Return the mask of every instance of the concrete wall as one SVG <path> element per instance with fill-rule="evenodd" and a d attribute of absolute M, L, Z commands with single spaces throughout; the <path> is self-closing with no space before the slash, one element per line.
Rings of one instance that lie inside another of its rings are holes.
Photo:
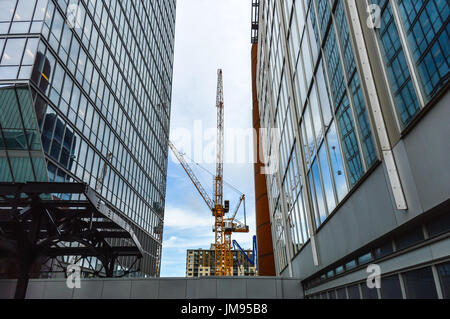
<path fill-rule="evenodd" d="M 398 211 L 395 206 L 384 163 L 377 168 L 352 195 L 336 213 L 319 231 L 317 235 L 317 240 L 319 259 L 319 267 L 314 266 L 310 242 L 292 261 L 294 277 L 304 279 L 310 276 L 358 249 L 377 239 L 450 198 L 450 126 L 447 121 L 450 117 L 450 94 L 447 93 L 417 125 L 414 129 L 395 146 L 394 152 L 408 205 L 408 211 Z M 450 254 L 449 248 L 446 255 Z"/>
<path fill-rule="evenodd" d="M 303 299 L 303 290 L 299 279 L 285 279 L 270 277 L 220 278 L 208 277 L 206 278 L 172 278 L 150 279 L 91 279 L 81 280 L 81 289 L 67 289 L 66 279 L 52 279 L 30 280 L 26 299 Z M 0 299 L 9 299 L 14 297 L 16 280 L 0 280 Z"/>

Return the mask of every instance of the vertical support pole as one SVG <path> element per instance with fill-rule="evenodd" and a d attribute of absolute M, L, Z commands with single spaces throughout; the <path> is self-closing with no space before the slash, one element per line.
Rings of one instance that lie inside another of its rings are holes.
<path fill-rule="evenodd" d="M 15 299 L 25 299 L 30 277 L 30 272 L 34 262 L 36 259 L 36 252 L 35 245 L 38 239 L 41 223 L 41 209 L 38 208 L 31 212 L 31 229 L 28 235 L 28 237 L 21 224 L 18 224 L 16 229 L 17 239 L 19 247 L 19 271 L 15 294 Z"/>
<path fill-rule="evenodd" d="M 347 2 L 350 16 L 350 22 L 354 31 L 355 40 L 362 67 L 361 73 L 365 80 L 369 96 L 370 104 L 369 110 L 371 111 L 376 127 L 384 161 L 386 166 L 391 188 L 397 209 L 406 211 L 408 207 L 401 180 L 397 165 L 388 135 L 375 84 L 368 54 L 358 13 L 357 5 L 355 0 L 350 0 Z"/>

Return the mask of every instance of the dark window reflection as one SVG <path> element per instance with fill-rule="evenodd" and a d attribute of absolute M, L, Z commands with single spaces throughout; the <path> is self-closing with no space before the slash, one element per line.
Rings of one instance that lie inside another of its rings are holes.
<path fill-rule="evenodd" d="M 419 227 L 407 232 L 403 235 L 397 238 L 396 239 L 395 243 L 396 243 L 397 250 L 401 250 L 412 246 L 424 240 L 424 236 L 421 225 Z"/>
<path fill-rule="evenodd" d="M 354 285 L 347 288 L 348 294 L 349 299 L 360 299 L 360 294 L 359 287 L 358 285 Z"/>
<path fill-rule="evenodd" d="M 450 299 L 450 262 L 443 264 L 437 266 L 438 271 L 440 279 L 440 283 L 442 290 L 443 294 L 443 298 L 448 299 Z"/>
<path fill-rule="evenodd" d="M 432 271 L 430 267 L 420 269 L 404 273 L 403 275 L 407 297 L 409 299 L 437 299 L 437 293 Z"/>
<path fill-rule="evenodd" d="M 338 299 L 347 299 L 346 291 L 345 288 L 340 288 L 342 289 L 338 289 L 337 292 Z"/>
<path fill-rule="evenodd" d="M 400 284 L 399 277 L 398 275 L 382 278 L 381 283 L 381 295 L 382 299 L 402 299 L 403 297 Z"/>
<path fill-rule="evenodd" d="M 375 288 L 372 289 L 368 287 L 366 283 L 364 283 L 361 285 L 362 295 L 363 299 L 378 299 L 378 296 L 377 289 Z"/>
<path fill-rule="evenodd" d="M 76 138 L 73 131 L 68 127 L 66 127 L 63 121 L 56 116 L 53 112 L 45 115 L 45 121 L 42 130 L 42 140 L 44 151 L 68 170 L 71 170 L 74 162 L 74 151 L 76 142 Z"/>

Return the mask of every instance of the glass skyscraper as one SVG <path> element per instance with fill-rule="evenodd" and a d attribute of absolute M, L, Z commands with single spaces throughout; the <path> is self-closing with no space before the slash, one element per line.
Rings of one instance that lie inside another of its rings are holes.
<path fill-rule="evenodd" d="M 167 165 L 167 144 L 170 115 L 176 0 L 155 1 L 49 0 L 1 0 L 0 5 L 0 182 L 85 182 L 131 223 L 146 253 L 141 266 L 142 275 L 158 276 L 161 252 Z"/>
<path fill-rule="evenodd" d="M 277 160 L 279 165 L 277 173 L 266 176 L 277 275 L 302 278 L 306 296 L 313 298 L 386 298 L 390 296 L 413 298 L 418 296 L 449 297 L 447 288 L 450 265 L 450 243 L 441 237 L 450 232 L 450 184 L 448 171 L 450 164 L 449 118 L 450 112 L 449 80 L 450 54 L 449 2 L 445 0 L 289 0 L 260 0 L 258 23 L 258 69 L 255 77 L 261 127 L 277 129 L 279 139 L 262 141 L 266 153 L 270 155 L 268 161 Z M 382 289 L 368 289 L 365 283 L 367 277 L 366 268 L 371 263 L 380 264 L 382 272 Z M 438 244 L 446 246 L 436 254 L 424 253 L 423 260 L 415 255 L 425 247 L 432 249 Z"/>

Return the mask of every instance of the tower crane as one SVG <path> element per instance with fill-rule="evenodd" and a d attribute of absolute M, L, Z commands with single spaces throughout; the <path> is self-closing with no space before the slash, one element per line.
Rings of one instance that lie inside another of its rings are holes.
<path fill-rule="evenodd" d="M 215 252 L 215 276 L 231 276 L 233 268 L 233 258 L 231 248 L 232 242 L 231 237 L 232 233 L 249 233 L 249 228 L 246 224 L 236 220 L 236 216 L 239 209 L 243 202 L 245 207 L 245 195 L 242 195 L 238 204 L 231 218 L 224 217 L 229 211 L 229 201 L 226 201 L 224 206 L 223 193 L 223 169 L 224 147 L 224 104 L 223 81 L 223 74 L 221 69 L 218 70 L 217 93 L 216 103 L 217 111 L 217 149 L 216 174 L 214 178 L 214 195 L 212 199 L 206 191 L 181 153 L 176 148 L 169 140 L 169 146 L 193 183 L 215 218 L 213 231 L 215 234 L 215 242 L 214 246 Z"/>

